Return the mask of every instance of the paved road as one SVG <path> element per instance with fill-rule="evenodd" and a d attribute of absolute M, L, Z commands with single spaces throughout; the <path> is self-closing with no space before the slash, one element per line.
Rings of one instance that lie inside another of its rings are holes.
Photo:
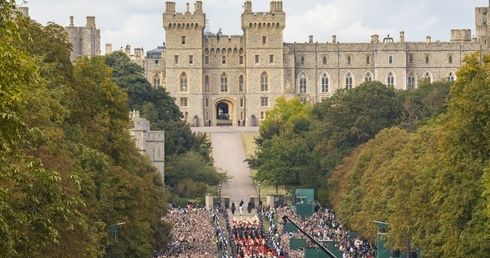
<path fill-rule="evenodd" d="M 229 196 L 231 202 L 235 202 L 237 207 L 241 199 L 243 199 L 245 203 L 245 208 L 251 196 L 258 196 L 251 178 L 251 171 L 248 167 L 248 164 L 244 161 L 246 158 L 246 154 L 242 139 L 242 132 L 257 133 L 259 128 L 255 127 L 192 127 L 192 131 L 197 132 L 205 132 L 210 134 L 212 144 L 213 156 L 215 167 L 225 170 L 232 178 L 228 183 L 223 185 L 222 190 L 222 196 Z"/>

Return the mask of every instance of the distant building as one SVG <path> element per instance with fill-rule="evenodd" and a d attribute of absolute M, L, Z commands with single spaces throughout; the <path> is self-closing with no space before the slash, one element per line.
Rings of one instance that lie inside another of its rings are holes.
<path fill-rule="evenodd" d="M 334 34 L 330 42 L 315 42 L 312 35 L 305 43 L 283 43 L 283 33 L 286 23 L 286 14 L 283 10 L 283 1 L 272 0 L 269 12 L 252 12 L 252 1 L 245 1 L 241 18 L 243 34 L 233 36 L 209 33 L 205 28 L 206 20 L 202 1 L 196 1 L 192 14 L 187 3 L 185 12 L 177 12 L 175 2 L 166 2 L 166 9 L 163 16 L 166 44 L 148 52 L 146 56 L 127 54 L 145 68 L 145 75 L 154 87 L 165 87 L 176 102 L 186 119 L 192 126 L 225 125 L 238 125 L 257 126 L 265 117 L 266 111 L 271 110 L 277 98 L 284 95 L 289 99 L 297 96 L 304 103 L 317 103 L 330 96 L 338 89 L 350 89 L 366 81 L 376 80 L 398 89 L 414 90 L 421 79 L 432 81 L 443 80 L 452 81 L 456 79 L 456 72 L 463 64 L 463 56 L 479 51 L 488 51 L 490 32 L 487 25 L 490 15 L 489 7 L 476 8 L 476 37 L 472 37 L 470 29 L 451 30 L 451 42 L 433 42 L 429 35 L 424 42 L 407 42 L 404 32 L 400 32 L 398 40 L 388 36 L 380 39 L 379 35 L 372 35 L 369 43 L 340 43 Z"/>
<path fill-rule="evenodd" d="M 131 111 L 130 114 L 130 119 L 134 124 L 134 128 L 130 129 L 130 134 L 134 139 L 137 147 L 141 153 L 148 155 L 151 162 L 158 170 L 162 174 L 162 179 L 164 179 L 164 161 L 165 157 L 164 146 L 164 131 L 150 131 L 150 122 L 143 118 L 141 118 L 138 111 Z"/>
<path fill-rule="evenodd" d="M 68 40 L 72 45 L 72 49 L 70 57 L 71 61 L 72 60 L 80 59 L 86 56 L 88 57 L 97 56 L 101 55 L 100 44 L 100 30 L 96 28 L 95 20 L 95 16 L 86 16 L 86 26 L 74 26 L 73 20 L 73 16 L 70 16 L 70 22 L 69 26 L 65 26 L 65 30 L 67 31 L 68 35 Z"/>

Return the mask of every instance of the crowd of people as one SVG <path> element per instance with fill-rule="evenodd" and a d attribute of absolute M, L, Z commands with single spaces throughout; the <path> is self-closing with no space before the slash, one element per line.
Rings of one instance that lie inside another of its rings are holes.
<path fill-rule="evenodd" d="M 158 258 L 170 257 L 203 258 L 218 257 L 219 253 L 215 240 L 217 235 L 216 230 L 211 222 L 211 213 L 206 209 L 188 207 L 186 208 L 172 208 L 163 220 L 172 225 L 171 237 L 172 239 L 167 250 L 162 251 Z"/>
<path fill-rule="evenodd" d="M 365 239 L 358 237 L 351 236 L 350 231 L 343 229 L 334 212 L 327 210 L 323 211 L 319 210 L 309 217 L 303 219 L 302 217 L 298 215 L 289 207 L 276 209 L 278 219 L 286 216 L 297 224 L 306 232 L 316 240 L 320 242 L 327 241 L 333 241 L 338 243 L 338 247 L 342 254 L 342 258 L 371 258 L 376 256 L 377 247 Z M 304 257 L 303 252 L 296 250 L 290 250 L 289 241 L 290 238 L 307 238 L 300 232 L 286 232 L 283 230 L 285 221 L 280 220 L 279 227 L 279 232 L 283 232 L 279 237 L 286 250 L 289 250 L 289 257 L 296 258 Z M 313 242 L 308 239 L 307 242 L 307 248 L 318 248 Z"/>
<path fill-rule="evenodd" d="M 344 230 L 332 211 L 315 208 L 315 213 L 311 216 L 303 218 L 295 213 L 291 207 L 285 207 L 259 212 L 254 216 L 233 216 L 231 222 L 225 209 L 218 210 L 196 209 L 191 206 L 183 209 L 171 209 L 169 214 L 163 219 L 172 225 L 172 240 L 167 249 L 158 258 L 170 257 L 203 258 L 219 257 L 224 258 L 232 257 L 241 258 L 304 258 L 304 249 L 292 250 L 289 245 L 291 238 L 303 238 L 308 239 L 301 231 L 285 232 L 283 227 L 286 222 L 282 218 L 286 216 L 293 221 L 317 241 L 335 241 L 342 254 L 342 258 L 371 258 L 376 256 L 376 247 L 365 239 L 352 236 L 348 230 Z M 319 248 L 312 240 L 307 240 L 307 248 Z M 264 220 L 268 221 L 269 228 L 266 232 L 264 228 Z M 225 230 L 221 226 L 223 219 L 226 226 Z"/>

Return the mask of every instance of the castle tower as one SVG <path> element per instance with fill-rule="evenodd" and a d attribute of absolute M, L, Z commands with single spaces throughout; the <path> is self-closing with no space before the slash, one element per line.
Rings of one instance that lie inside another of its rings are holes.
<path fill-rule="evenodd" d="M 167 89 L 176 97 L 176 101 L 185 117 L 187 121 L 191 122 L 195 116 L 202 121 L 203 108 L 202 92 L 203 76 L 202 68 L 203 64 L 202 60 L 203 54 L 203 31 L 205 27 L 206 20 L 206 16 L 202 9 L 202 2 L 197 0 L 194 6 L 194 14 L 189 9 L 189 4 L 186 4 L 186 13 L 176 12 L 175 2 L 166 2 L 166 9 L 163 15 L 163 26 L 166 34 L 166 67 Z"/>
<path fill-rule="evenodd" d="M 73 16 L 70 16 L 70 22 L 69 26 L 66 26 L 65 29 L 68 34 L 68 40 L 73 46 L 70 57 L 71 60 L 79 59 L 85 56 L 91 57 L 92 56 L 100 56 L 100 30 L 96 28 L 95 20 L 95 16 L 86 16 L 86 27 L 80 26 L 74 26 L 73 20 Z"/>
<path fill-rule="evenodd" d="M 265 111 L 274 106 L 276 98 L 284 94 L 284 60 L 283 31 L 285 27 L 286 15 L 282 7 L 282 1 L 274 0 L 270 2 L 270 8 L 269 12 L 252 12 L 252 1 L 246 1 L 244 5 L 244 11 L 241 16 L 241 24 L 246 42 L 246 77 L 247 93 L 250 97 L 246 98 L 248 104 L 246 112 L 248 122 L 254 116 L 258 119 L 264 118 Z"/>
<path fill-rule="evenodd" d="M 488 47 L 490 42 L 488 42 L 490 38 L 490 34 L 488 24 L 488 22 L 490 18 L 490 0 L 489 2 L 489 7 L 479 7 L 475 8 L 475 16 L 476 36 L 477 38 L 482 44 L 483 45 Z"/>

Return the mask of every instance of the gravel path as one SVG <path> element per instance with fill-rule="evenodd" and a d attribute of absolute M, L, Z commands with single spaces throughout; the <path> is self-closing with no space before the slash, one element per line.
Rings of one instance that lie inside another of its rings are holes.
<path fill-rule="evenodd" d="M 214 164 L 218 168 L 227 171 L 228 175 L 232 177 L 227 184 L 224 184 L 221 192 L 223 197 L 228 196 L 230 197 L 230 205 L 233 201 L 237 207 L 241 199 L 243 199 L 245 203 L 245 208 L 251 196 L 258 196 L 251 178 L 251 171 L 248 167 L 248 164 L 245 162 L 246 154 L 242 139 L 242 132 L 258 132 L 258 127 L 200 127 L 196 128 L 194 127 L 191 129 L 195 132 L 205 132 L 210 134 L 212 144 Z"/>

